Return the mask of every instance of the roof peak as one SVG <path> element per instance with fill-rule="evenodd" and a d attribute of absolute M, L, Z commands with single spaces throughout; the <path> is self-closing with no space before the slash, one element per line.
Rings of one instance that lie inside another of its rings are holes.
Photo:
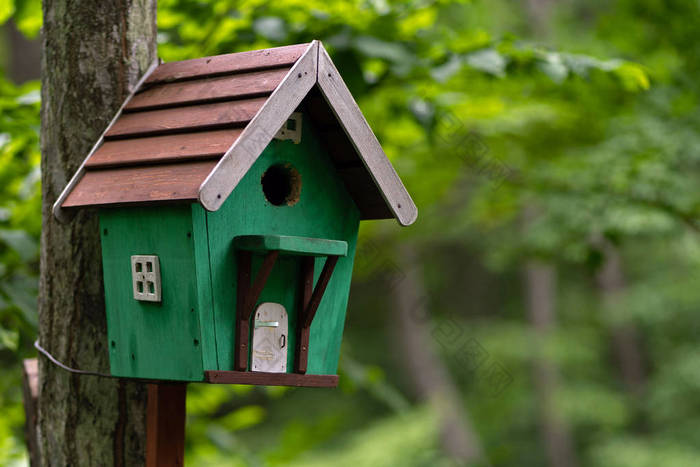
<path fill-rule="evenodd" d="M 153 65 L 139 82 L 54 205 L 54 214 L 60 221 L 70 220 L 69 210 L 80 207 L 159 203 L 177 201 L 199 201 L 208 211 L 216 211 L 225 201 L 289 117 L 316 88 L 328 108 L 323 115 L 342 131 L 331 134 L 330 139 L 343 141 L 358 161 L 359 176 L 368 181 L 364 186 L 375 194 L 366 198 L 352 193 L 365 218 L 395 217 L 403 226 L 415 222 L 417 210 L 325 49 L 319 40 L 309 43 Z"/>

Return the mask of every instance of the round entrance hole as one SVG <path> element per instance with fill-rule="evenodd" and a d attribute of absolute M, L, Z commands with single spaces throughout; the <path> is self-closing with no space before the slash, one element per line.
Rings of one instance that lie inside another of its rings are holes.
<path fill-rule="evenodd" d="M 284 205 L 291 206 L 297 203 L 299 200 L 301 189 L 301 176 L 297 170 L 288 163 L 276 164 L 268 168 L 262 176 L 261 181 L 263 192 L 267 201 L 276 206 L 280 206 Z"/>

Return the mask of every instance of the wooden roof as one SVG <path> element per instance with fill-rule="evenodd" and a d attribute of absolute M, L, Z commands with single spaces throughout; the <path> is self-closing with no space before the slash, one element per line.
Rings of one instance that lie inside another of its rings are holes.
<path fill-rule="evenodd" d="M 320 42 L 154 65 L 138 84 L 54 205 L 54 215 L 65 222 L 74 208 L 93 206 L 148 205 L 172 202 L 199 202 L 211 212 L 218 209 L 295 109 L 306 112 L 317 130 L 350 194 L 360 209 L 363 219 L 396 218 L 403 226 L 412 223 L 418 214 L 415 206 Z"/>

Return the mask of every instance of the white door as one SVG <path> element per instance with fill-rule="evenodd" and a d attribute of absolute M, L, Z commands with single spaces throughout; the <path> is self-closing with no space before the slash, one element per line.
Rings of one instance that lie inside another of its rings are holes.
<path fill-rule="evenodd" d="M 287 364 L 288 334 L 288 315 L 283 305 L 275 303 L 268 302 L 258 305 L 254 317 L 253 344 L 251 362 L 252 371 L 279 373 L 285 373 Z"/>

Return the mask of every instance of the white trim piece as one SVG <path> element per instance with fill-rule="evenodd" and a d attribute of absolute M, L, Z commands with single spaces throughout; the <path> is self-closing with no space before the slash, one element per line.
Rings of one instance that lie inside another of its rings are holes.
<path fill-rule="evenodd" d="M 161 271 L 160 273 L 159 257 L 155 255 L 131 255 L 131 263 L 133 298 L 138 301 L 161 302 L 162 294 Z"/>
<path fill-rule="evenodd" d="M 86 162 L 101 145 L 103 143 L 105 135 L 121 115 L 123 110 L 133 97 L 148 77 L 157 67 L 160 63 L 160 59 L 156 59 L 149 67 L 141 78 L 131 90 L 129 95 L 101 135 L 66 186 L 55 202 L 52 208 L 53 214 L 58 221 L 62 223 L 67 223 L 73 218 L 73 214 L 64 210 L 61 206 L 71 192 L 81 179 L 85 173 L 84 166 Z"/>
<path fill-rule="evenodd" d="M 316 83 L 318 53 L 319 41 L 313 41 L 243 131 L 200 186 L 199 191 L 199 201 L 207 211 L 217 211 L 251 167 L 289 117 L 296 109 Z"/>
<path fill-rule="evenodd" d="M 318 66 L 318 83 L 324 97 L 349 138 L 363 163 L 370 174 L 390 209 L 401 225 L 407 226 L 415 222 L 417 215 L 417 209 L 414 203 L 384 152 L 380 144 L 322 44 L 319 43 Z"/>
<path fill-rule="evenodd" d="M 293 112 L 277 133 L 275 136 L 275 139 L 282 140 L 289 140 L 298 145 L 301 141 L 302 129 L 302 112 Z M 289 124 L 290 120 L 294 122 L 294 129 L 289 129 Z"/>

